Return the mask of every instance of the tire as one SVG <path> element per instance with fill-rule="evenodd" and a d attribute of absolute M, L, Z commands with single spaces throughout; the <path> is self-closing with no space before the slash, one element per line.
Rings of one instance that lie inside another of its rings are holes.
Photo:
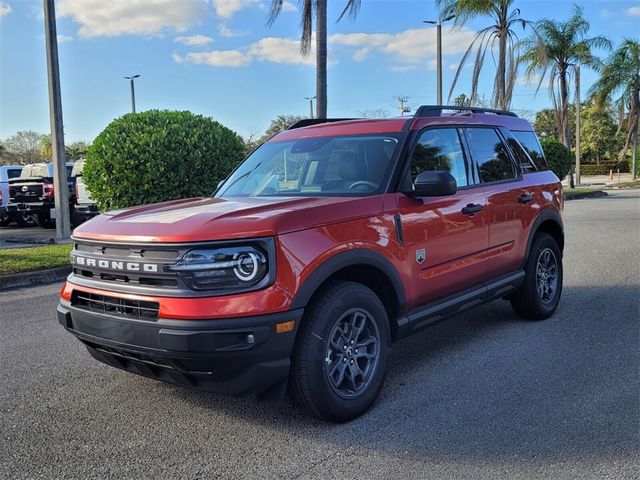
<path fill-rule="evenodd" d="M 27 214 L 23 213 L 16 213 L 15 216 L 15 220 L 18 225 L 22 227 L 32 227 L 36 225 L 36 220 L 34 215 Z"/>
<path fill-rule="evenodd" d="M 52 229 L 56 227 L 55 219 L 51 218 L 49 213 L 38 213 L 36 219 L 37 224 L 41 227 L 47 229 Z"/>
<path fill-rule="evenodd" d="M 516 313 L 521 317 L 528 320 L 543 320 L 549 318 L 557 308 L 561 296 L 563 279 L 562 254 L 557 243 L 549 234 L 539 233 L 534 237 L 525 268 L 525 278 L 520 290 L 513 295 L 510 299 L 511 304 Z"/>
<path fill-rule="evenodd" d="M 5 227 L 3 226 L 7 226 L 14 220 L 12 215 L 8 213 L 7 213 L 1 216 L 0 217 L 0 226 Z"/>
<path fill-rule="evenodd" d="M 315 297 L 306 310 L 294 349 L 289 387 L 292 397 L 310 414 L 322 420 L 333 422 L 344 422 L 354 419 L 367 411 L 377 397 L 383 384 L 390 352 L 391 335 L 386 310 L 377 295 L 364 285 L 355 282 L 337 281 L 329 284 Z"/>

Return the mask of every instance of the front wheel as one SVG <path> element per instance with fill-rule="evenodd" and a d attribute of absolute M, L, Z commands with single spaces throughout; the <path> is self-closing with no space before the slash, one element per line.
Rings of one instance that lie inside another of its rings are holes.
<path fill-rule="evenodd" d="M 300 332 L 293 355 L 290 390 L 295 400 L 312 415 L 323 420 L 335 422 L 344 422 L 358 417 L 368 409 L 377 397 L 384 381 L 390 350 L 390 329 L 386 310 L 377 295 L 364 285 L 354 282 L 338 281 L 331 283 L 313 300 L 303 318 Z"/>
<path fill-rule="evenodd" d="M 10 213 L 6 213 L 0 216 L 0 226 L 4 227 L 5 226 L 9 225 L 13 220 L 13 215 L 9 214 Z"/>
<path fill-rule="evenodd" d="M 543 233 L 538 233 L 534 238 L 525 268 L 525 279 L 519 291 L 514 294 L 510 299 L 511 304 L 517 314 L 525 319 L 534 320 L 542 320 L 551 316 L 557 307 L 561 296 L 563 280 L 562 254 L 556 241 L 550 235 Z"/>

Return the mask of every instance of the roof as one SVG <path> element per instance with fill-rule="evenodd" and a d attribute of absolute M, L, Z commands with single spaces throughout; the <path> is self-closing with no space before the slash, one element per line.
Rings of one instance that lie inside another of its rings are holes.
<path fill-rule="evenodd" d="M 419 130 L 430 125 L 485 125 L 503 127 L 517 131 L 533 131 L 532 127 L 527 120 L 511 115 L 504 115 L 492 113 L 458 113 L 444 114 L 440 116 L 423 116 L 401 117 L 386 119 L 372 119 L 332 120 L 327 123 L 318 123 L 314 125 L 286 130 L 272 137 L 269 141 L 285 141 L 316 137 L 373 134 L 398 133 L 404 130 Z"/>

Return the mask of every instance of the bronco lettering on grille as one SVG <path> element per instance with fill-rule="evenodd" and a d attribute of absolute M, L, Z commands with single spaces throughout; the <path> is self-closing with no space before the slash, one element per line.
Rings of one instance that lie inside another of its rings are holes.
<path fill-rule="evenodd" d="M 158 264 L 137 262 L 129 262 L 103 259 L 99 259 L 72 254 L 70 257 L 73 265 L 98 268 L 103 269 L 121 271 L 156 273 L 160 270 Z"/>

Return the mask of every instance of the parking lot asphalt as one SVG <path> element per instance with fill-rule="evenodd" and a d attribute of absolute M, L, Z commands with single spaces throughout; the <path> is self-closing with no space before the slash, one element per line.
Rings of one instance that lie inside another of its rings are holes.
<path fill-rule="evenodd" d="M 56 236 L 56 229 L 46 229 L 38 226 L 26 227 L 17 226 L 15 223 L 5 227 L 0 227 L 0 249 L 5 248 L 12 248 L 40 244 L 53 243 Z"/>
<path fill-rule="evenodd" d="M 609 197 L 568 202 L 565 211 L 566 236 L 564 294 L 557 313 L 545 322 L 525 322 L 514 316 L 507 302 L 499 300 L 396 343 L 382 395 L 369 413 L 349 424 L 333 425 L 312 420 L 288 401 L 275 406 L 251 398 L 234 399 L 168 385 L 107 367 L 91 359 L 82 346 L 58 325 L 55 318 L 58 284 L 0 293 L 0 478 L 7 478 L 138 478 L 268 478 L 403 479 L 638 478 L 640 474 L 640 251 L 640 191 L 613 192 Z"/>

